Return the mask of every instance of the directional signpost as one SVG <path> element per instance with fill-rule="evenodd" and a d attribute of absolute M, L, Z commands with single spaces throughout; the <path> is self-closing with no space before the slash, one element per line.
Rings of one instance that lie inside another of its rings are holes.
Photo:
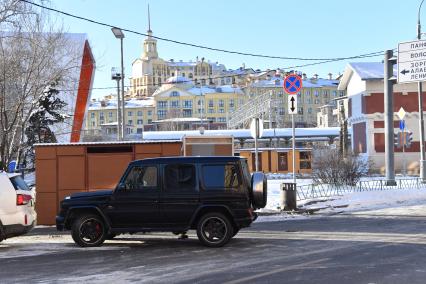
<path fill-rule="evenodd" d="M 258 156 L 258 144 L 257 142 L 258 138 L 262 137 L 263 133 L 263 120 L 262 120 L 258 118 L 254 118 L 251 123 L 250 127 L 250 131 L 251 135 L 255 140 L 255 170 L 256 172 L 259 170 L 258 163 L 259 165 Z"/>
<path fill-rule="evenodd" d="M 419 120 L 420 150 L 420 178 L 424 184 L 426 181 L 426 165 L 424 143 L 425 139 L 424 126 L 423 109 L 422 86 L 422 82 L 426 80 L 426 40 L 421 40 L 420 16 L 419 14 L 417 41 L 399 43 L 398 50 L 398 60 L 397 58 L 398 70 L 397 77 L 398 83 L 404 83 L 417 82 L 418 88 L 418 98 Z"/>
<path fill-rule="evenodd" d="M 409 42 L 399 43 L 398 50 L 398 83 L 406 83 L 424 81 L 426 80 L 426 40 L 420 40 L 418 41 L 413 41 Z"/>
<path fill-rule="evenodd" d="M 302 85 L 302 78 L 296 74 L 292 74 L 285 77 L 283 86 L 284 90 L 288 95 L 288 112 L 292 117 L 292 143 L 293 177 L 293 182 L 296 183 L 295 166 L 295 131 L 294 114 L 297 114 L 297 93 L 301 91 Z"/>

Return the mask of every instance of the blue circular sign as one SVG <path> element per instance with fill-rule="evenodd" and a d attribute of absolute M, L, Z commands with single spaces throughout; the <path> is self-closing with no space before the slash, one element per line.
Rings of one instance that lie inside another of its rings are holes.
<path fill-rule="evenodd" d="M 286 93 L 292 95 L 296 94 L 301 90 L 302 86 L 302 79 L 300 76 L 293 74 L 292 74 L 285 77 L 283 87 Z"/>

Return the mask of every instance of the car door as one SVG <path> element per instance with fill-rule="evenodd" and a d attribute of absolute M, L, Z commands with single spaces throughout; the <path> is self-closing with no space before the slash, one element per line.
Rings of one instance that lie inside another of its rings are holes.
<path fill-rule="evenodd" d="M 187 226 L 197 208 L 198 208 L 200 202 L 199 195 L 199 185 L 197 174 L 196 165 L 188 163 L 172 163 L 163 166 L 163 189 L 161 193 L 160 203 L 164 226 L 180 228 Z"/>
<path fill-rule="evenodd" d="M 111 221 L 113 227 L 118 228 L 152 228 L 157 227 L 160 219 L 159 214 L 159 198 L 160 194 L 159 173 L 158 165 L 135 165 L 127 171 L 127 175 L 122 180 L 120 184 L 113 194 L 110 203 L 107 207 L 107 213 Z"/>

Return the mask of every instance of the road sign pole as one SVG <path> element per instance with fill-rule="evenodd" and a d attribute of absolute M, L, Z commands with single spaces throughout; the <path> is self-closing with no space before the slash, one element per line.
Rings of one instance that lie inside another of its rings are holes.
<path fill-rule="evenodd" d="M 393 82 L 390 80 L 393 75 L 393 65 L 390 61 L 393 55 L 393 50 L 386 50 L 384 60 L 384 93 L 385 127 L 385 161 L 386 181 L 386 185 L 389 186 L 396 185 L 395 179 L 394 164 L 394 146 L 393 141 L 394 137 L 393 114 Z"/>
<path fill-rule="evenodd" d="M 418 92 L 419 114 L 419 123 L 420 145 L 420 176 L 422 183 L 426 183 L 426 177 L 425 156 L 424 143 L 425 139 L 424 128 L 424 122 L 422 102 L 422 83 L 420 80 L 418 83 Z M 420 13 L 420 9 L 419 7 L 419 12 L 417 30 L 417 39 L 421 41 L 421 34 Z"/>
<path fill-rule="evenodd" d="M 292 158 L 293 176 L 293 183 L 296 183 L 296 169 L 295 152 L 295 127 L 294 114 L 291 115 L 292 119 Z"/>

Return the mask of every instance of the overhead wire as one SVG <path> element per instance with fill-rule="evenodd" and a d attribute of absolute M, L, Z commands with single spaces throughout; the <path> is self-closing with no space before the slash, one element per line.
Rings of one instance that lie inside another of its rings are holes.
<path fill-rule="evenodd" d="M 329 58 L 310 58 L 296 57 L 278 56 L 259 54 L 237 51 L 216 48 L 198 44 L 190 43 L 152 35 L 124 28 L 87 18 L 49 7 L 26 0 L 18 0 L 31 5 L 67 16 L 89 22 L 95 24 L 111 28 L 118 28 L 125 32 L 132 33 L 137 35 L 146 36 L 159 40 L 192 47 L 214 51 L 226 53 L 231 54 L 272 59 L 289 60 L 312 61 L 338 61 L 348 59 L 355 59 L 361 56 L 369 55 L 370 53 L 352 56 L 345 57 Z"/>

